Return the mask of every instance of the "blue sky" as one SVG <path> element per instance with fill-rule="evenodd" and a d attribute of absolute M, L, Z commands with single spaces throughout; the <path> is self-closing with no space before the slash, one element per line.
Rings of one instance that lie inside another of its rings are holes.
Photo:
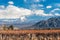
<path fill-rule="evenodd" d="M 46 19 L 53 16 L 60 16 L 60 0 L 0 0 L 0 12 L 1 18 L 0 16 L 1 20 L 2 18 L 9 19 L 10 18 L 11 19 L 20 18 L 20 19 L 22 22 L 27 21 L 32 21 L 37 20 L 35 21 Z"/>

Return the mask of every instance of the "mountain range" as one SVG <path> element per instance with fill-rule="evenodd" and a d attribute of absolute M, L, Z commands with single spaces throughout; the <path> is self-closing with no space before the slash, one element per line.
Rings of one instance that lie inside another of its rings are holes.
<path fill-rule="evenodd" d="M 41 20 L 37 22 L 29 21 L 31 22 L 20 22 L 22 21 L 18 18 L 19 19 L 0 19 L 0 25 L 3 24 L 10 25 L 14 25 L 15 27 L 19 27 L 21 29 L 40 29 L 53 28 L 60 28 L 60 17 L 59 16 L 57 17 L 52 17 L 48 19 L 44 20 Z"/>
<path fill-rule="evenodd" d="M 21 18 L 17 18 L 15 19 L 0 19 L 0 26 L 4 24 L 5 25 L 7 26 L 12 25 L 15 27 L 20 27 L 18 28 L 27 27 L 34 24 L 35 23 L 37 23 L 35 21 L 37 20 L 33 21 L 27 21 L 23 22 L 19 19 Z"/>
<path fill-rule="evenodd" d="M 49 29 L 50 27 L 50 29 L 55 28 L 60 28 L 60 17 L 52 17 L 46 20 L 42 20 L 33 25 L 29 27 L 26 27 L 26 29 L 47 29 L 45 28 Z M 24 27 L 23 29 L 25 29 Z"/>

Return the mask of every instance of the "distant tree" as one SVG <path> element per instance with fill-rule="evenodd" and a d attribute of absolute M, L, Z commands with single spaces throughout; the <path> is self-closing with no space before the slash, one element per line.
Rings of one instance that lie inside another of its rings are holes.
<path fill-rule="evenodd" d="M 3 27 L 3 30 L 6 30 L 6 27 Z"/>
<path fill-rule="evenodd" d="M 6 30 L 6 25 L 3 25 L 3 30 Z"/>
<path fill-rule="evenodd" d="M 13 30 L 14 29 L 12 24 L 11 26 L 10 24 L 9 29 Z"/>

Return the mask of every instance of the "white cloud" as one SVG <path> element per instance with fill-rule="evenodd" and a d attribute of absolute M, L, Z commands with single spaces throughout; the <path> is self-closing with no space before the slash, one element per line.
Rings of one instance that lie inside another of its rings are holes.
<path fill-rule="evenodd" d="M 35 13 L 36 15 L 43 16 L 54 16 L 51 14 L 45 14 L 44 10 L 36 10 Z"/>
<path fill-rule="evenodd" d="M 41 1 L 45 2 L 47 0 L 34 0 L 34 2 L 43 2 Z"/>
<path fill-rule="evenodd" d="M 0 9 L 4 9 L 6 7 L 4 5 L 0 5 Z"/>
<path fill-rule="evenodd" d="M 13 1 L 12 1 L 7 2 L 11 5 L 12 4 L 14 4 Z"/>
<path fill-rule="evenodd" d="M 32 4 L 30 8 L 31 9 L 43 9 L 44 5 L 42 4 Z"/>
<path fill-rule="evenodd" d="M 39 7 L 43 7 L 45 5 L 39 4 L 38 5 Z"/>
<path fill-rule="evenodd" d="M 19 16 L 21 20 L 25 20 L 24 19 L 26 20 L 25 16 L 27 16 L 31 15 L 31 10 L 30 10 L 23 8 L 19 8 L 15 6 L 11 5 L 8 5 L 5 9 L 1 9 L 0 12 L 0 19 L 7 18 L 5 19 L 10 19 L 8 18 L 12 19 L 19 18 Z M 23 17 L 22 18 L 22 16 L 23 16 Z"/>
<path fill-rule="evenodd" d="M 27 20 L 25 16 L 24 16 L 22 17 L 21 18 L 22 23 L 23 22 Z"/>
<path fill-rule="evenodd" d="M 51 10 L 50 14 L 53 14 L 55 16 L 60 16 L 60 12 L 59 14 L 60 8 L 56 8 L 52 10 Z"/>
<path fill-rule="evenodd" d="M 46 8 L 52 8 L 52 6 L 46 6 Z"/>
<path fill-rule="evenodd" d="M 26 21 L 27 20 L 26 16 L 30 16 L 35 14 L 35 15 L 39 16 L 37 15 L 42 16 L 54 16 L 51 14 L 45 14 L 44 10 L 39 9 L 41 10 L 37 10 L 37 9 L 33 11 L 34 10 L 31 10 L 23 8 L 20 7 L 20 8 L 13 5 L 10 5 L 14 3 L 11 3 L 11 4 L 6 7 L 2 6 L 0 6 L 0 7 L 4 9 L 0 9 L 0 19 L 6 18 L 7 19 L 11 19 L 20 18 L 22 22 Z M 44 5 L 39 5 L 42 6 Z M 32 7 L 32 9 L 33 9 L 33 8 Z"/>
<path fill-rule="evenodd" d="M 35 10 L 35 14 L 37 15 L 41 15 L 44 14 L 44 10 Z"/>
<path fill-rule="evenodd" d="M 24 0 L 24 2 L 27 2 L 27 0 Z"/>
<path fill-rule="evenodd" d="M 37 7 L 37 5 L 36 4 L 32 4 L 30 8 L 32 9 L 36 9 Z"/>
<path fill-rule="evenodd" d="M 58 13 L 54 14 L 57 16 L 60 16 L 60 14 Z"/>
<path fill-rule="evenodd" d="M 25 16 L 28 16 L 36 14 L 36 15 L 43 16 L 52 16 L 52 14 L 45 14 L 44 10 L 35 10 L 32 14 L 32 11 L 28 9 L 23 8 L 19 8 L 15 6 L 11 5 L 8 5 L 5 9 L 1 9 L 0 12 L 0 18 L 8 18 L 6 19 L 11 18 L 11 19 L 14 18 L 21 18 L 21 20 L 25 20 L 24 19 L 26 20 Z"/>
<path fill-rule="evenodd" d="M 39 2 L 41 0 L 34 0 L 35 2 Z"/>
<path fill-rule="evenodd" d="M 52 10 L 51 9 L 51 13 L 56 12 L 54 11 L 59 11 L 60 9 L 60 8 L 56 8 Z"/>
<path fill-rule="evenodd" d="M 24 0 L 24 2 L 28 2 L 29 4 L 29 2 L 34 3 L 43 2 L 41 1 L 45 2 L 47 0 Z"/>
<path fill-rule="evenodd" d="M 59 8 L 55 8 L 54 10 L 60 10 Z"/>
<path fill-rule="evenodd" d="M 40 1 L 38 0 L 34 0 L 38 2 Z"/>

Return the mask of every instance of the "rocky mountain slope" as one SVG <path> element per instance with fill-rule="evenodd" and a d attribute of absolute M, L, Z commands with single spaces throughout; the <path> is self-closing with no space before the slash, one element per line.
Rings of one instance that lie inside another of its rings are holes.
<path fill-rule="evenodd" d="M 49 28 L 47 29 L 52 28 L 60 28 L 60 17 L 54 17 L 50 18 L 46 20 L 41 20 L 43 21 L 38 22 L 32 26 L 30 27 L 25 28 L 27 29 L 44 29 Z"/>

